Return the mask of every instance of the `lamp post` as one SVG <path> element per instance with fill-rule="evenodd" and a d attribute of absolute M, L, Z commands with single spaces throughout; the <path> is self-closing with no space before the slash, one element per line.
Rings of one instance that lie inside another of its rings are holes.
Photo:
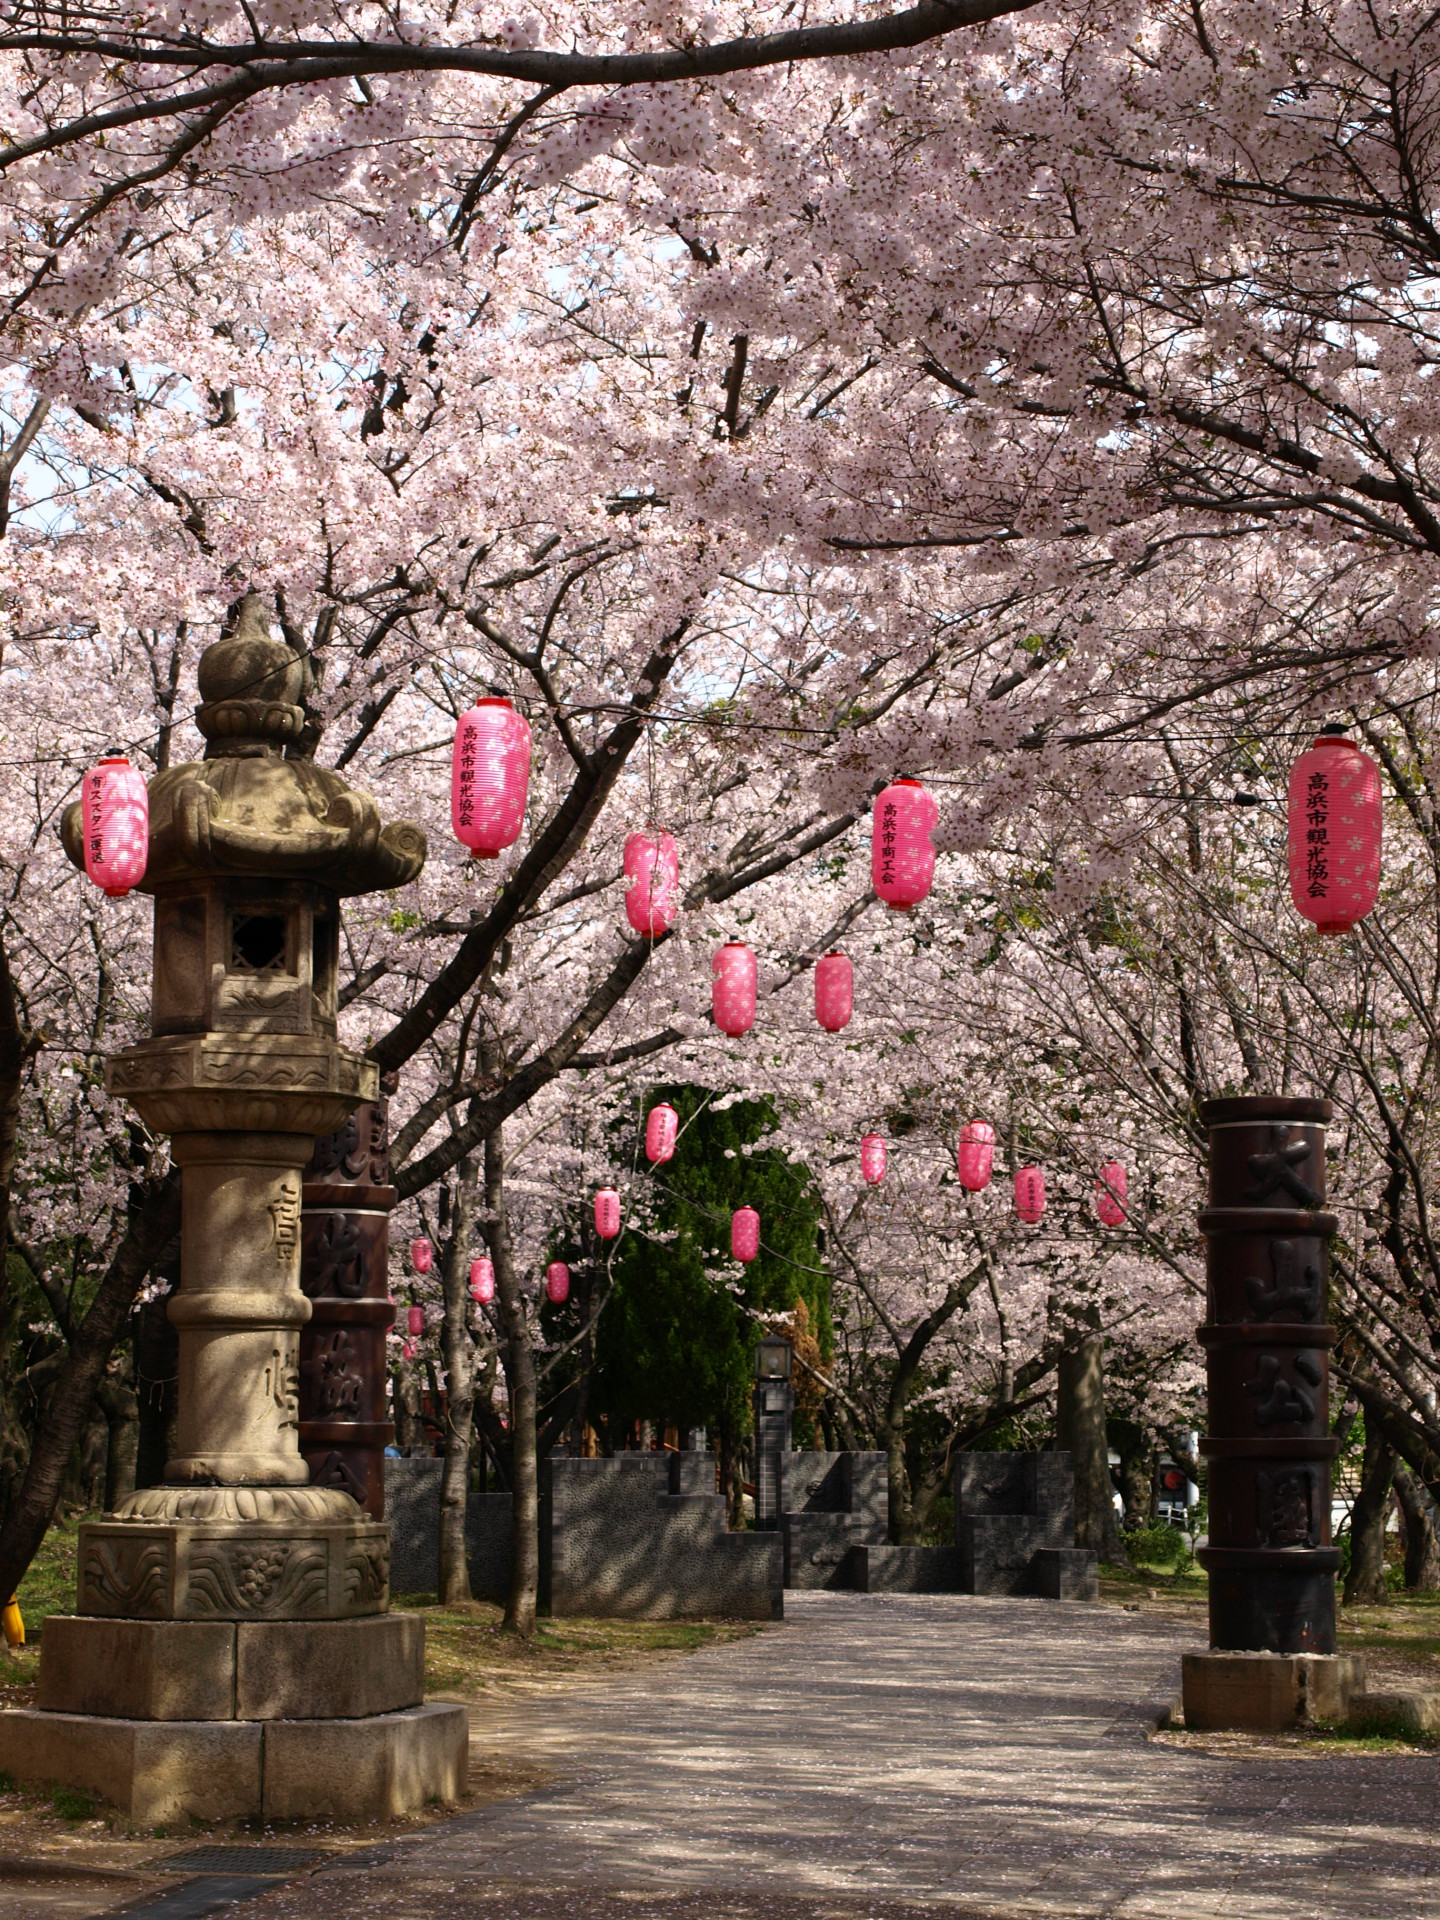
<path fill-rule="evenodd" d="M 754 1400 L 755 1490 L 755 1525 L 757 1530 L 776 1530 L 780 1523 L 780 1457 L 791 1451 L 791 1424 L 795 1401 L 792 1385 L 793 1351 L 789 1341 L 772 1332 L 764 1335 L 756 1348 Z"/>

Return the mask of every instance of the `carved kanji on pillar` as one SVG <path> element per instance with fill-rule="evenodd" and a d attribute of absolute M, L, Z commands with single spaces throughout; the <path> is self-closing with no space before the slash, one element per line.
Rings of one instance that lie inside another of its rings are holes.
<path fill-rule="evenodd" d="M 1218 1650 L 1335 1653 L 1335 1576 L 1341 1558 L 1330 1542 L 1330 1472 L 1337 1443 L 1329 1437 L 1328 1362 L 1335 1331 L 1323 1323 L 1328 1279 L 1328 1239 L 1339 1223 L 1325 1210 L 1325 1124 L 1333 1109 L 1323 1100 L 1246 1097 L 1208 1102 L 1200 1111 L 1210 1139 L 1210 1204 L 1198 1219 L 1207 1241 L 1207 1323 L 1198 1333 L 1207 1353 L 1209 1435 L 1200 1448 L 1210 1462 L 1210 1544 L 1198 1554 L 1209 1575 L 1211 1645 Z"/>
<path fill-rule="evenodd" d="M 300 1446 L 314 1483 L 344 1489 L 378 1520 L 384 1516 L 384 1451 L 395 1431 L 386 1418 L 387 1380 L 385 1337 L 396 1312 L 388 1297 L 388 1220 L 398 1196 L 389 1184 L 388 1095 L 395 1087 L 387 1075 L 378 1101 L 360 1106 L 338 1131 L 318 1140 L 304 1176 L 301 1234 L 301 1287 L 312 1303 L 312 1319 L 301 1335 Z"/>

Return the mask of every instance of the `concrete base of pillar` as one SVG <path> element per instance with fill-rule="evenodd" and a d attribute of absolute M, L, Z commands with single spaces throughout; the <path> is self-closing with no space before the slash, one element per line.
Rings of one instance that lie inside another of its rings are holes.
<path fill-rule="evenodd" d="M 49 1712 L 156 1721 L 352 1720 L 418 1706 L 423 1700 L 424 1621 L 413 1615 L 387 1614 L 347 1621 L 147 1621 L 71 1615 L 50 1615 L 42 1639 L 37 1705 Z"/>
<path fill-rule="evenodd" d="M 1349 1713 L 1351 1697 L 1365 1689 L 1365 1662 L 1362 1655 L 1281 1654 L 1259 1651 L 1217 1651 L 1182 1656 L 1183 1708 L 1187 1730 L 1273 1732 L 1315 1723 L 1344 1721 Z"/>
<path fill-rule="evenodd" d="M 1406 1692 L 1384 1693 L 1358 1692 L 1351 1695 L 1349 1706 L 1349 1722 L 1352 1729 L 1360 1732 L 1416 1734 L 1440 1732 L 1440 1692 Z"/>
<path fill-rule="evenodd" d="M 40 1786 L 65 1785 L 102 1797 L 137 1825 L 150 1826 L 188 1817 L 367 1822 L 404 1816 L 433 1803 L 453 1804 L 465 1789 L 469 1719 L 463 1706 L 436 1704 L 354 1720 L 149 1721 L 24 1709 L 0 1712 L 0 1768 L 17 1780 Z"/>

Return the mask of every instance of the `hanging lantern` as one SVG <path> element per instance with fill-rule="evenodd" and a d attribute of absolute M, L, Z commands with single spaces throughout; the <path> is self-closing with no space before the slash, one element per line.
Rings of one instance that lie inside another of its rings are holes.
<path fill-rule="evenodd" d="M 839 1032 L 850 1022 L 853 1006 L 853 965 L 846 955 L 838 951 L 829 953 L 818 961 L 815 970 L 815 1010 L 818 1024 L 828 1032 Z"/>
<path fill-rule="evenodd" d="M 652 937 L 667 931 L 673 925 L 679 907 L 678 854 L 675 841 L 669 833 L 648 831 L 629 834 L 624 844 L 624 871 L 627 883 L 625 903 L 628 923 L 636 932 Z"/>
<path fill-rule="evenodd" d="M 1016 1172 L 1014 1184 L 1015 1207 L 1018 1217 L 1028 1224 L 1036 1224 L 1043 1216 L 1046 1204 L 1044 1171 L 1039 1167 L 1027 1166 Z"/>
<path fill-rule="evenodd" d="M 861 1144 L 861 1169 L 863 1178 L 868 1185 L 877 1185 L 884 1181 L 887 1167 L 887 1150 L 885 1140 L 877 1133 L 870 1133 L 863 1137 Z"/>
<path fill-rule="evenodd" d="M 409 1308 L 407 1314 L 407 1331 L 411 1338 L 417 1338 L 422 1336 L 425 1330 L 425 1313 L 423 1308 L 417 1304 L 412 1304 Z"/>
<path fill-rule="evenodd" d="M 667 1162 L 674 1154 L 678 1133 L 678 1113 L 669 1104 L 661 1103 L 652 1109 L 647 1118 L 645 1141 L 645 1148 L 648 1159 L 653 1163 Z"/>
<path fill-rule="evenodd" d="M 473 1300 L 481 1304 L 487 1304 L 493 1300 L 495 1292 L 495 1280 L 493 1263 L 488 1256 L 479 1256 L 471 1262 L 469 1276 L 469 1291 Z"/>
<path fill-rule="evenodd" d="M 731 1238 L 731 1249 L 733 1257 L 742 1262 L 749 1263 L 757 1257 L 759 1249 L 760 1219 L 757 1211 L 747 1206 L 736 1210 L 732 1215 Z"/>
<path fill-rule="evenodd" d="M 594 1215 L 596 1234 L 604 1240 L 614 1239 L 620 1231 L 620 1199 L 616 1189 L 606 1187 L 597 1192 L 594 1203 Z"/>
<path fill-rule="evenodd" d="M 1288 830 L 1290 883 L 1293 906 L 1323 934 L 1346 934 L 1375 906 L 1381 873 L 1382 817 L 1380 775 L 1376 764 L 1344 736 L 1344 727 L 1328 726 L 1294 764 L 1288 786 Z"/>
<path fill-rule="evenodd" d="M 87 876 L 110 897 L 123 899 L 145 874 L 148 852 L 148 794 L 144 779 L 124 755 L 107 755 L 83 777 L 81 815 L 84 840 L 84 863 Z"/>
<path fill-rule="evenodd" d="M 568 1299 L 570 1284 L 570 1274 L 567 1264 L 558 1260 L 550 1263 L 547 1267 L 545 1277 L 545 1292 L 552 1304 L 562 1304 Z"/>
<path fill-rule="evenodd" d="M 403 1359 L 408 1361 L 413 1359 L 414 1355 L 414 1347 L 412 1341 L 406 1340 L 402 1346 L 402 1355 Z"/>
<path fill-rule="evenodd" d="M 456 838 L 478 858 L 494 858 L 518 838 L 524 821 L 531 756 L 530 726 L 506 698 L 482 698 L 459 720 L 454 741 L 452 772 L 452 826 Z"/>
<path fill-rule="evenodd" d="M 992 1175 L 995 1133 L 988 1123 L 975 1121 L 966 1124 L 960 1131 L 957 1155 L 958 1174 L 962 1185 L 967 1191 L 976 1192 L 984 1190 L 990 1182 Z"/>
<path fill-rule="evenodd" d="M 428 1274 L 433 1268 L 433 1250 L 428 1238 L 418 1237 L 411 1241 L 410 1256 L 412 1269 L 416 1274 L 423 1275 Z"/>
<path fill-rule="evenodd" d="M 1127 1190 L 1127 1174 L 1124 1164 L 1112 1161 L 1102 1164 L 1096 1182 L 1096 1200 L 1098 1216 L 1103 1225 L 1114 1228 L 1123 1225 L 1127 1217 L 1124 1204 Z"/>
<path fill-rule="evenodd" d="M 876 894 L 894 911 L 907 911 L 926 897 L 932 885 L 936 855 L 929 835 L 938 821 L 938 804 L 917 780 L 901 777 L 885 788 L 875 800 L 872 824 L 872 880 Z"/>
<path fill-rule="evenodd" d="M 716 1026 L 730 1037 L 740 1037 L 753 1026 L 756 1008 L 757 962 L 754 954 L 743 941 L 729 941 L 716 952 L 712 960 L 712 1010 Z"/>

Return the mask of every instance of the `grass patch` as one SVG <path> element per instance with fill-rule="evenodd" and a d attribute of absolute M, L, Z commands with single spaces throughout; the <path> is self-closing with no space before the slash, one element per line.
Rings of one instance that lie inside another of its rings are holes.
<path fill-rule="evenodd" d="M 66 1820 L 87 1820 L 93 1817 L 95 1810 L 95 1801 L 82 1791 L 66 1786 L 59 1786 L 52 1792 L 50 1804 L 55 1813 Z"/>
<path fill-rule="evenodd" d="M 480 1601 L 463 1608 L 441 1608 L 427 1595 L 392 1595 L 392 1610 L 420 1613 L 426 1622 L 426 1692 L 474 1697 L 499 1688 L 563 1682 L 754 1635 L 765 1623 L 710 1620 L 633 1621 L 574 1618 L 538 1621 L 534 1640 L 526 1642 L 502 1630 L 503 1608 Z"/>
<path fill-rule="evenodd" d="M 65 1518 L 52 1525 L 21 1583 L 17 1595 L 28 1639 L 39 1636 L 45 1619 L 52 1613 L 74 1613 L 76 1603 L 77 1587 L 78 1528 L 84 1518 L 99 1518 L 98 1514 Z"/>

